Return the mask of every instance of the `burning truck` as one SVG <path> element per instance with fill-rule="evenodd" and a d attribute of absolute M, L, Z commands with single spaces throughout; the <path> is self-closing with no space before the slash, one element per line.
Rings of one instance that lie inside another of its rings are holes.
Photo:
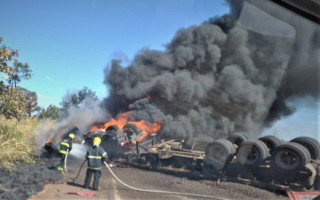
<path fill-rule="evenodd" d="M 233 181 L 274 190 L 320 190 L 320 145 L 318 141 L 309 137 L 298 137 L 288 141 L 281 140 L 275 136 L 270 135 L 254 139 L 248 138 L 247 134 L 239 132 L 233 133 L 226 138 L 211 141 L 199 140 L 194 140 L 190 143 L 180 139 L 163 139 L 157 135 L 161 128 L 161 123 L 157 122 L 152 124 L 144 121 L 128 121 L 127 116 L 128 113 L 124 113 L 117 119 L 113 119 L 106 123 L 97 123 L 91 126 L 90 130 L 83 134 L 83 139 L 82 144 L 90 146 L 94 137 L 98 136 L 102 138 L 101 145 L 107 153 L 110 161 L 117 164 L 128 165 L 141 168 L 166 172 L 182 173 L 190 175 L 195 175 L 201 178 L 218 179 L 224 181 Z M 57 146 L 52 142 L 48 141 L 45 146 L 48 153 L 57 154 L 58 150 Z"/>
<path fill-rule="evenodd" d="M 44 148 L 50 155 L 58 155 L 58 143 L 72 132 L 76 135 L 74 142 L 75 143 L 83 144 L 87 146 L 92 146 L 94 137 L 100 137 L 102 141 L 101 145 L 107 152 L 110 159 L 122 157 L 132 151 L 132 147 L 139 144 L 150 140 L 151 135 L 153 135 L 159 131 L 161 127 L 161 123 L 159 122 L 150 123 L 142 120 L 138 121 L 130 121 L 126 115 L 131 111 L 124 113 L 116 119 L 113 119 L 106 123 L 95 123 L 89 127 L 89 129 L 83 133 L 76 127 L 66 131 L 57 137 L 56 134 L 54 138 L 48 138 L 45 143 Z"/>
<path fill-rule="evenodd" d="M 276 137 L 270 135 L 254 139 L 249 139 L 245 133 L 234 133 L 224 139 L 219 139 L 212 142 L 198 140 L 194 140 L 191 145 L 187 144 L 184 140 L 170 139 L 162 139 L 156 138 L 156 133 L 146 136 L 144 140 L 132 140 L 133 136 L 137 136 L 141 135 L 140 130 L 131 124 L 127 124 L 121 132 L 115 125 L 108 126 L 106 132 L 102 137 L 103 139 L 102 145 L 110 156 L 110 158 L 114 163 L 127 165 L 165 172 L 182 173 L 186 175 L 196 175 L 204 179 L 208 178 L 217 180 L 238 182 L 272 190 L 297 190 L 301 191 L 308 190 L 320 191 L 320 145 L 315 139 L 308 137 L 297 137 L 290 141 L 283 141 Z"/>
<path fill-rule="evenodd" d="M 132 148 L 138 145 L 143 144 L 150 142 L 150 137 L 159 131 L 161 127 L 161 123 L 159 122 L 150 123 L 143 120 L 137 121 L 129 121 L 127 115 L 131 111 L 124 113 L 121 116 L 106 123 L 100 123 L 92 125 L 89 131 L 84 134 L 84 144 L 92 145 L 92 141 L 94 137 L 98 136 L 102 139 L 101 145 L 106 151 L 110 159 L 118 158 L 127 155 L 128 157 L 132 156 Z"/>
<path fill-rule="evenodd" d="M 311 96 L 319 99 L 319 89 L 316 85 L 319 79 L 319 43 L 320 39 L 319 19 L 310 21 L 296 13 L 286 10 L 293 6 L 299 10 L 301 1 L 279 1 L 289 6 L 279 5 L 278 1 L 228 0 L 232 13 L 210 19 L 202 24 L 179 30 L 163 51 L 145 49 L 137 54 L 130 66 L 121 66 L 121 60 L 113 60 L 105 74 L 105 82 L 109 89 L 109 95 L 102 103 L 103 111 L 114 117 L 122 113 L 126 118 L 93 125 L 80 136 L 89 146 L 93 137 L 97 135 L 102 138 L 102 145 L 113 162 L 120 162 L 145 168 L 200 174 L 200 176 L 241 182 L 266 188 L 286 190 L 294 189 L 303 190 L 319 190 L 319 155 L 320 149 L 318 141 L 310 137 L 296 137 L 285 142 L 274 136 L 259 137 L 263 128 L 270 126 L 277 120 L 294 112 L 288 105 L 289 100 Z M 314 1 L 308 1 L 310 9 L 319 8 L 319 4 Z M 47 151 L 55 152 L 54 144 L 49 142 L 46 146 Z"/>

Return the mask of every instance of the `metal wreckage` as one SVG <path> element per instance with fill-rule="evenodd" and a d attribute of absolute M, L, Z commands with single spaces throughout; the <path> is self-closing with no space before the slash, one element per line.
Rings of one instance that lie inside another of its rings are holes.
<path fill-rule="evenodd" d="M 311 137 L 298 137 L 290 141 L 283 141 L 276 137 L 271 135 L 253 139 L 248 138 L 246 134 L 238 132 L 230 135 L 224 139 L 219 139 L 212 142 L 194 140 L 191 145 L 182 140 L 172 139 L 159 139 L 156 133 L 152 133 L 148 135 L 141 140 L 141 136 L 145 134 L 143 129 L 138 129 L 136 125 L 132 123 L 126 123 L 121 130 L 117 125 L 110 125 L 104 130 L 91 130 L 84 134 L 83 141 L 84 145 L 91 145 L 94 137 L 99 136 L 102 138 L 101 146 L 105 149 L 111 162 L 117 164 L 121 164 L 153 170 L 173 173 L 197 176 L 198 178 L 237 182 L 251 185 L 272 190 L 278 190 L 287 191 L 291 190 L 304 191 L 320 190 L 320 143 Z M 49 154 L 58 154 L 58 149 L 56 144 L 52 142 L 47 142 L 44 147 Z"/>
<path fill-rule="evenodd" d="M 297 137 L 289 141 L 284 141 L 273 135 L 264 136 L 256 139 L 248 138 L 248 135 L 242 132 L 235 132 L 224 138 L 209 142 L 208 141 L 194 140 L 190 143 L 183 140 L 158 138 L 157 132 L 160 130 L 158 126 L 154 129 L 142 128 L 135 123 L 127 123 L 120 125 L 110 123 L 106 127 L 106 124 L 93 126 L 88 132 L 83 135 L 84 144 L 91 145 L 92 141 L 95 136 L 100 136 L 102 140 L 101 146 L 105 149 L 108 154 L 109 158 L 113 163 L 124 164 L 147 169 L 163 171 L 175 173 L 184 173 L 197 176 L 204 179 L 208 178 L 223 181 L 229 181 L 242 183 L 272 190 L 277 190 L 288 191 L 292 190 L 301 191 L 320 191 L 320 145 L 318 141 L 310 137 Z M 281 5 L 316 23 L 320 24 L 320 16 L 307 11 L 308 9 L 299 9 L 298 2 L 286 0 L 287 1 L 271 1 Z M 55 143 L 48 141 L 44 147 L 48 153 L 56 154 L 58 149 Z M 311 6 L 309 9 L 320 8 L 320 4 L 315 4 L 319 7 Z M 222 103 L 215 107 L 221 108 Z M 237 112 L 230 112 L 233 116 Z M 305 1 L 311 3 L 317 1 Z M 223 110 L 230 110 L 228 107 Z"/>

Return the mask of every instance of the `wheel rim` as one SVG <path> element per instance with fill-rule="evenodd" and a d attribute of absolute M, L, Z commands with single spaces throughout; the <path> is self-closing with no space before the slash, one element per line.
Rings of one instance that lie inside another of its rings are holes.
<path fill-rule="evenodd" d="M 268 150 L 265 144 L 262 142 L 258 140 L 249 140 L 244 142 L 237 153 L 237 161 L 243 165 L 244 165 L 247 167 L 255 167 L 259 165 L 264 162 L 268 155 Z"/>
<path fill-rule="evenodd" d="M 301 161 L 301 159 L 298 155 L 298 154 L 290 150 L 283 150 L 276 154 L 276 163 L 280 168 L 288 170 L 296 169 Z"/>
<path fill-rule="evenodd" d="M 257 160 L 259 155 L 257 149 L 255 147 L 251 147 L 253 148 L 250 148 L 249 153 L 248 151 L 247 159 L 246 163 L 248 164 L 252 164 L 253 163 Z"/>

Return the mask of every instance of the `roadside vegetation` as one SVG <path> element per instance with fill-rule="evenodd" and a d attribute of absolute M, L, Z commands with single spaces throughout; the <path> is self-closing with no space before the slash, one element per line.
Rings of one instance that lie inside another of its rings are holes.
<path fill-rule="evenodd" d="M 7 119 L 3 116 L 0 116 L 0 142 L 1 146 L 0 155 L 0 166 L 9 167 L 13 167 L 15 164 L 23 162 L 26 163 L 33 163 L 33 154 L 36 146 L 34 138 L 34 130 L 37 125 L 37 119 L 27 118 L 19 121 L 15 119 Z"/>
<path fill-rule="evenodd" d="M 45 142 L 47 132 L 55 127 L 56 122 L 68 117 L 68 109 L 71 107 L 80 107 L 87 104 L 92 100 L 98 100 L 95 92 L 86 87 L 76 91 L 67 91 L 60 104 L 61 107 L 51 105 L 47 108 L 38 107 L 38 96 L 35 92 L 19 86 L 21 81 L 31 79 L 32 75 L 32 71 L 27 63 L 22 63 L 17 60 L 18 54 L 18 50 L 13 49 L 2 44 L 2 37 L 0 36 L 0 109 L 0 167 L 4 167 L 11 168 L 17 164 L 22 162 L 26 163 L 30 163 L 34 162 L 34 155 Z"/>

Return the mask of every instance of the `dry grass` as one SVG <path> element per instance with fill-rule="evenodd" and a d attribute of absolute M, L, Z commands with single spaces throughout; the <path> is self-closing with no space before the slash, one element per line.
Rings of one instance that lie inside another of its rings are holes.
<path fill-rule="evenodd" d="M 6 119 L 2 116 L 0 116 L 0 166 L 11 167 L 15 164 L 20 162 L 31 163 L 33 162 L 33 154 L 36 148 L 34 136 L 34 130 L 38 123 L 37 123 L 36 119 L 26 119 L 19 122 L 13 119 L 10 120 Z"/>

